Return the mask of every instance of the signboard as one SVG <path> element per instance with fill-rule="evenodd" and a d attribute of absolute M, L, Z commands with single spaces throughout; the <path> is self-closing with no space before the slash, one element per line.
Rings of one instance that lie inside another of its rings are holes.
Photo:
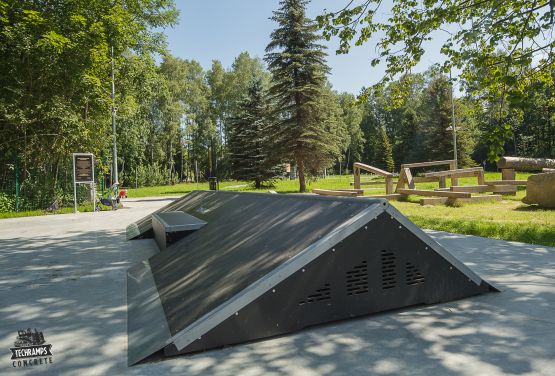
<path fill-rule="evenodd" d="M 94 178 L 94 158 L 93 154 L 89 153 L 73 153 L 73 163 L 74 185 L 74 212 L 77 212 L 77 184 L 91 184 L 92 197 L 93 205 L 93 210 L 96 211 L 96 198 Z"/>
<path fill-rule="evenodd" d="M 74 174 L 75 179 L 75 183 L 94 183 L 94 171 L 93 173 L 94 165 L 94 160 L 92 154 L 73 154 L 74 162 L 74 167 L 75 171 Z"/>

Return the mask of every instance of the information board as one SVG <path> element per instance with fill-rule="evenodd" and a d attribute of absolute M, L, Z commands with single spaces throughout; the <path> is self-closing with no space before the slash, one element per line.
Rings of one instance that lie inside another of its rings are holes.
<path fill-rule="evenodd" d="M 94 171 L 93 173 L 94 165 L 93 154 L 74 154 L 74 164 L 75 172 L 74 174 L 76 183 L 94 183 Z"/>
<path fill-rule="evenodd" d="M 77 212 L 77 184 L 91 184 L 91 198 L 93 202 L 93 210 L 96 211 L 96 194 L 94 172 L 94 158 L 93 154 L 89 153 L 73 153 L 73 174 L 74 182 L 73 180 L 74 190 L 74 212 Z"/>

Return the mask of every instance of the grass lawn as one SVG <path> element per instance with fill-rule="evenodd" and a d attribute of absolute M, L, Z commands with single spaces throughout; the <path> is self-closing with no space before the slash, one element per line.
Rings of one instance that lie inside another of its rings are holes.
<path fill-rule="evenodd" d="M 393 205 L 418 225 L 424 228 L 537 244 L 555 246 L 555 210 L 544 210 L 524 204 L 520 201 L 525 193 L 524 189 L 520 189 L 515 196 L 505 196 L 502 202 L 469 203 L 458 207 L 453 207 L 441 205 L 435 206 L 422 206 L 418 203 L 419 197 L 411 195 L 407 201 L 391 201 Z M 129 197 L 168 196 L 180 196 L 194 190 L 208 190 L 208 183 L 181 183 L 169 186 L 161 186 L 132 189 L 128 191 Z M 319 188 L 332 189 L 349 188 L 352 181 L 352 175 L 334 175 L 326 178 L 308 182 L 307 189 Z M 298 192 L 298 180 L 284 180 L 276 183 L 275 187 L 259 190 L 264 193 L 271 189 L 279 193 L 291 193 Z M 236 181 L 226 181 L 219 184 L 220 190 L 239 191 L 255 191 L 254 187 L 246 182 Z M 385 194 L 383 185 L 363 186 L 366 195 L 379 194 Z M 46 214 L 43 211 L 14 213 L 0 213 L 0 218 Z M 459 178 L 459 185 L 467 185 L 476 184 L 476 178 Z M 432 189 L 437 187 L 437 183 L 419 183 L 416 188 L 423 189 Z M 486 173 L 486 180 L 501 180 L 500 173 Z M 527 180 L 528 174 L 517 174 L 517 179 Z M 72 212 L 73 208 L 64 208 L 56 213 Z M 363 176 L 361 181 L 370 180 L 371 176 Z M 79 211 L 89 211 L 93 208 L 83 207 Z"/>
<path fill-rule="evenodd" d="M 25 217 L 32 216 L 51 215 L 56 214 L 66 214 L 75 212 L 73 207 L 63 207 L 53 212 L 48 212 L 45 210 L 20 211 L 18 212 L 0 212 L 0 219 L 11 218 Z M 92 212 L 93 208 L 92 203 L 86 203 L 78 206 L 78 212 Z"/>

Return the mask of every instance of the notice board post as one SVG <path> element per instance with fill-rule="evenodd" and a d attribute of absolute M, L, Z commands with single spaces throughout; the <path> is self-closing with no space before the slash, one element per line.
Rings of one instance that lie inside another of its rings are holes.
<path fill-rule="evenodd" d="M 91 188 L 93 193 L 93 211 L 96 211 L 96 196 L 94 178 L 94 157 L 92 153 L 73 153 L 73 157 L 74 197 L 74 212 L 77 213 L 77 184 L 91 184 Z"/>

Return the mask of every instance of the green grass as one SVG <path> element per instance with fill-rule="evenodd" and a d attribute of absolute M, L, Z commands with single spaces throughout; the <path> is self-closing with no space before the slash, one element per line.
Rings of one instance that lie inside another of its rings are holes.
<path fill-rule="evenodd" d="M 551 246 L 555 246 L 555 210 L 544 210 L 515 201 L 514 197 L 500 202 L 466 204 L 460 207 L 438 206 L 423 206 L 410 202 L 392 202 L 393 205 L 420 227 L 457 233 L 530 243 Z"/>
<path fill-rule="evenodd" d="M 201 182 L 199 183 L 182 183 L 171 185 L 147 187 L 143 187 L 136 189 L 130 188 L 128 191 L 128 197 L 140 197 L 163 196 L 180 196 L 195 190 L 209 190 L 208 182 Z M 247 182 L 237 181 L 233 181 L 224 181 L 219 183 L 219 189 L 224 190 L 254 190 Z M 241 187 L 233 188 L 236 186 L 240 186 Z"/>
<path fill-rule="evenodd" d="M 465 234 L 551 246 L 555 246 L 555 210 L 543 210 L 520 202 L 525 193 L 524 189 L 520 189 L 515 196 L 504 196 L 503 201 L 499 202 L 470 203 L 457 207 L 453 207 L 441 205 L 435 206 L 420 206 L 418 197 L 411 195 L 407 201 L 391 201 L 393 205 L 418 225 L 425 228 Z M 168 186 L 145 187 L 136 189 L 130 189 L 128 193 L 129 197 L 169 196 L 180 196 L 194 190 L 208 190 L 208 183 L 181 183 Z M 352 175 L 334 175 L 324 179 L 309 181 L 307 185 L 308 191 L 314 188 L 331 189 L 351 188 Z M 276 183 L 275 187 L 260 189 L 263 193 L 271 189 L 281 193 L 289 193 L 298 192 L 298 180 L 283 180 Z M 219 184 L 220 190 L 239 191 L 255 191 L 254 187 L 246 182 L 236 181 L 226 181 Z M 0 213 L 0 218 L 16 217 L 47 214 L 45 211 L 31 211 L 33 212 Z M 385 194 L 385 189 L 382 185 L 363 186 L 366 195 Z M 458 185 L 467 185 L 476 184 L 476 178 L 461 178 Z M 416 188 L 423 189 L 432 189 L 437 187 L 437 183 L 419 183 Z M 486 180 L 501 180 L 500 173 L 486 173 Z M 62 208 L 57 213 L 71 213 L 74 208 Z M 517 179 L 527 180 L 528 174 L 517 174 Z M 93 207 L 82 207 L 79 211 L 90 211 Z M 363 176 L 361 181 L 370 180 L 371 176 Z"/>
<path fill-rule="evenodd" d="M 0 212 L 0 219 L 13 218 L 35 216 L 49 215 L 60 214 L 67 214 L 75 212 L 73 207 L 62 207 L 57 210 L 52 212 L 48 212 L 45 210 L 17 211 L 19 212 Z M 92 203 L 83 204 L 78 206 L 78 212 L 92 212 L 93 210 Z"/>

